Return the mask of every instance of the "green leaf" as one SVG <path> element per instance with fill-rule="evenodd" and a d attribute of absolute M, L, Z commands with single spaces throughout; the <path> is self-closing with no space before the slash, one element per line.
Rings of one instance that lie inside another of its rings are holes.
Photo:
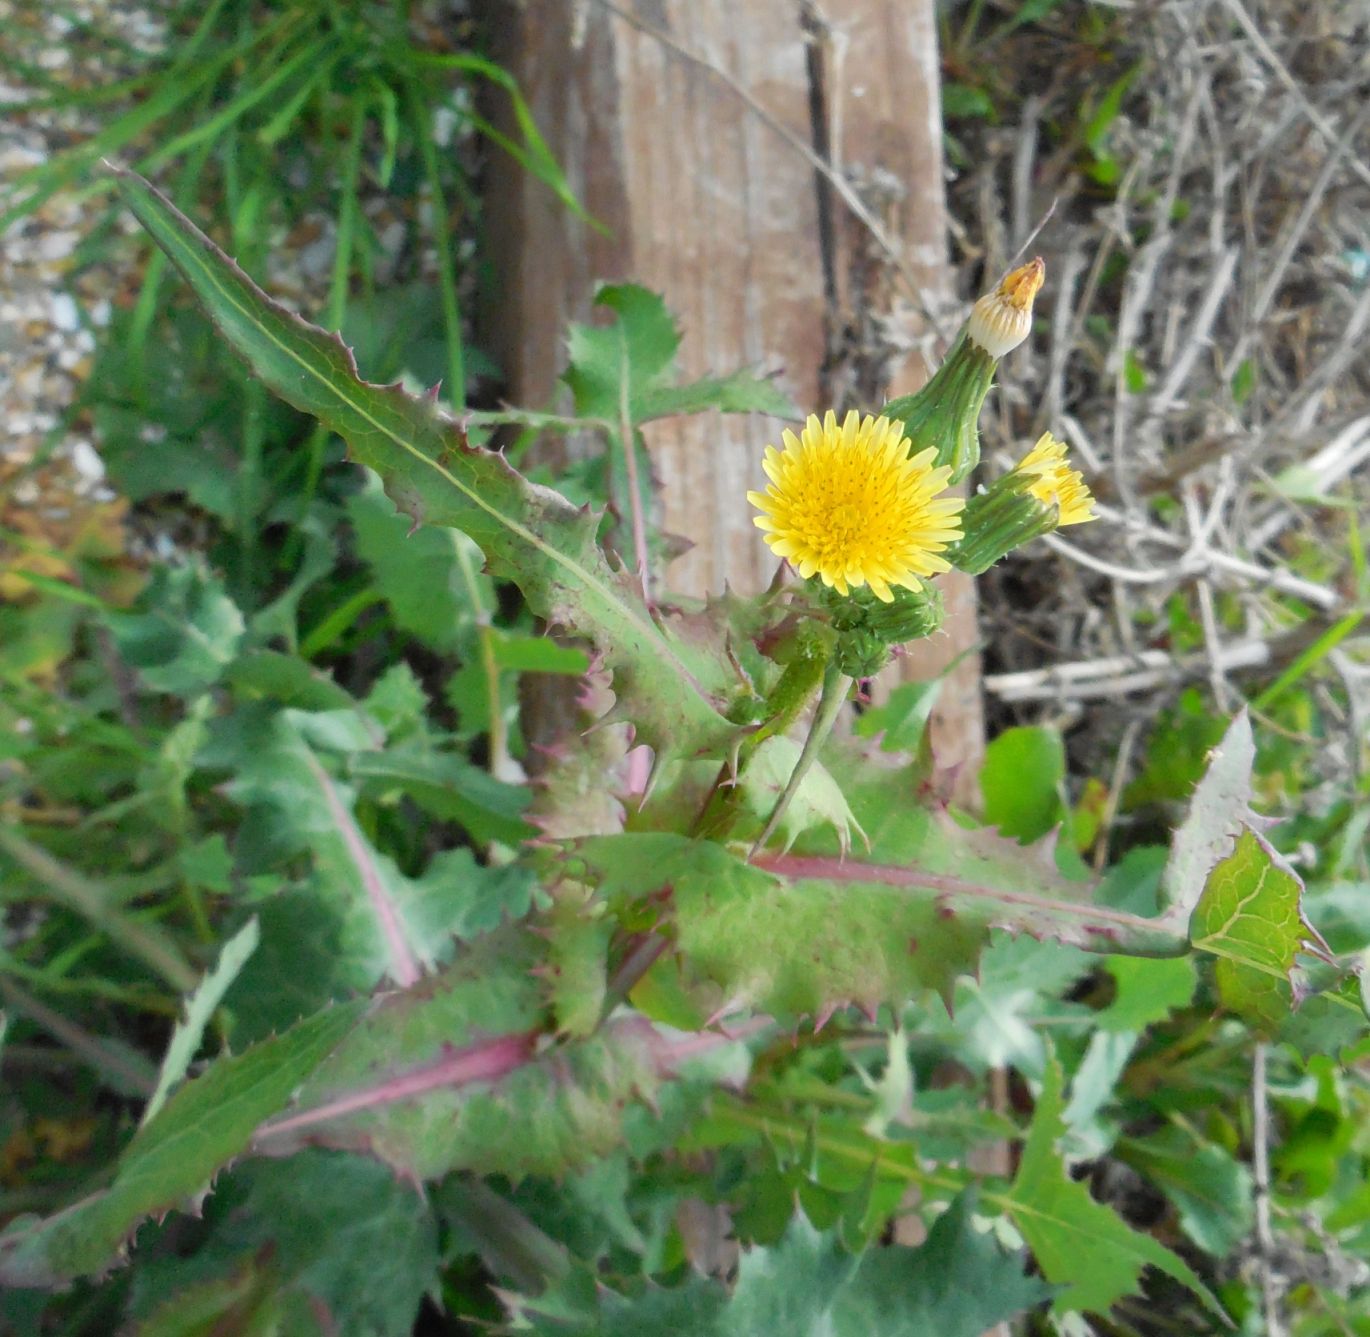
<path fill-rule="evenodd" d="M 378 999 L 363 1021 L 300 1091 L 296 1111 L 262 1129 L 256 1144 L 275 1155 L 308 1144 L 367 1151 L 406 1177 L 426 1180 L 460 1168 L 519 1178 L 531 1174 L 556 1174 L 590 1163 L 621 1144 L 625 1106 L 651 1097 L 675 1064 L 670 1043 L 639 1017 L 616 1021 L 587 1039 L 549 1047 L 539 1042 L 545 1015 L 527 939 L 502 935 L 479 945 L 438 976 L 429 977 L 410 990 Z"/>
<path fill-rule="evenodd" d="M 363 702 L 365 710 L 381 727 L 390 741 L 423 730 L 430 699 L 413 671 L 407 663 L 402 661 L 389 666 L 377 680 Z"/>
<path fill-rule="evenodd" d="M 933 1029 L 946 1036 L 961 1061 L 978 1072 L 993 1067 L 1014 1067 L 1028 1075 L 1041 1075 L 1046 1056 L 1042 1019 L 1058 1015 L 1065 1007 L 1058 1001 L 1064 991 L 1094 968 L 1097 959 L 1077 949 L 1054 942 L 1039 942 L 1030 937 L 1009 938 L 998 933 L 981 956 L 974 976 L 962 976 L 956 983 L 953 1012 L 945 1018 L 932 1017 Z"/>
<path fill-rule="evenodd" d="M 1248 829 L 1239 837 L 1232 853 L 1212 870 L 1190 921 L 1190 938 L 1195 949 L 1217 956 L 1216 978 L 1220 1000 L 1226 1008 L 1265 1030 L 1277 1026 L 1296 1004 L 1293 984 L 1296 956 L 1304 949 L 1327 955 L 1327 948 L 1302 912 L 1302 881 L 1263 838 Z"/>
<path fill-rule="evenodd" d="M 618 425 L 625 411 L 633 427 L 653 418 L 695 413 L 711 407 L 726 412 L 760 412 L 782 417 L 796 417 L 794 406 L 771 382 L 740 372 L 724 378 L 705 378 L 683 386 L 673 385 L 681 336 L 661 296 L 634 284 L 603 285 L 595 295 L 595 305 L 612 311 L 617 319 L 607 326 L 571 325 L 568 337 L 569 368 L 563 377 L 572 391 L 578 414 Z"/>
<path fill-rule="evenodd" d="M 753 412 L 793 420 L 800 416 L 793 402 L 772 381 L 739 371 L 724 377 L 706 377 L 679 387 L 665 386 L 654 388 L 643 404 L 643 421 L 700 412 L 710 409 L 728 413 Z"/>
<path fill-rule="evenodd" d="M 1024 1275 L 1022 1262 L 972 1227 L 973 1196 L 964 1193 L 936 1220 L 925 1243 L 915 1250 L 896 1246 L 873 1247 L 858 1255 L 845 1252 L 832 1233 L 819 1232 L 801 1215 L 795 1217 L 775 1247 L 753 1247 L 742 1252 L 731 1297 L 716 1283 L 695 1278 L 682 1287 L 629 1297 L 603 1292 L 601 1312 L 591 1327 L 574 1326 L 573 1331 L 613 1337 L 668 1332 L 675 1337 L 740 1337 L 766 1333 L 803 1337 L 975 1337 L 1050 1297 L 1050 1287 Z M 519 1305 L 522 1312 L 535 1316 L 548 1308 L 544 1298 Z M 548 1333 L 558 1330 L 550 1323 L 537 1329 Z"/>
<path fill-rule="evenodd" d="M 835 832 L 843 849 L 850 845 L 852 831 L 860 832 L 842 790 L 821 762 L 813 762 L 803 777 L 776 831 L 781 846 L 787 850 L 801 835 L 825 826 Z M 759 835 L 799 763 L 802 751 L 801 744 L 788 736 L 777 734 L 766 739 L 756 748 L 739 780 L 742 804 L 756 817 L 756 825 L 748 834 Z M 739 839 L 743 833 L 740 828 L 734 835 Z"/>
<path fill-rule="evenodd" d="M 302 710 L 319 711 L 345 709 L 356 706 L 353 698 L 330 677 L 298 657 L 260 649 L 243 654 L 234 661 L 225 674 L 225 681 L 239 700 L 248 701 L 267 699 Z"/>
<path fill-rule="evenodd" d="M 1123 97 L 1142 67 L 1139 63 L 1128 70 L 1109 87 L 1095 110 L 1083 127 L 1083 138 L 1085 143 L 1098 158 L 1103 159 L 1105 155 L 1105 148 L 1112 124 L 1119 114 Z"/>
<path fill-rule="evenodd" d="M 261 925 L 262 942 L 228 993 L 225 1004 L 234 1024 L 231 1036 L 235 1046 L 254 1043 L 339 999 L 344 999 L 374 987 L 377 975 L 369 957 L 358 963 L 343 950 L 341 919 L 331 906 L 305 887 L 285 889 L 254 908 Z"/>
<path fill-rule="evenodd" d="M 572 885 L 559 887 L 551 907 L 538 926 L 548 943 L 548 959 L 543 970 L 556 1023 L 560 1032 L 579 1036 L 590 1035 L 600 1023 L 607 993 L 606 967 L 610 943 L 615 925 L 603 904 Z"/>
<path fill-rule="evenodd" d="M 1254 1212 L 1252 1172 L 1226 1150 L 1172 1123 L 1147 1137 L 1122 1141 L 1118 1148 L 1119 1157 L 1139 1171 L 1168 1197 L 1178 1211 L 1183 1230 L 1198 1247 L 1218 1259 L 1227 1258 L 1252 1231 Z"/>
<path fill-rule="evenodd" d="M 588 671 L 589 661 L 582 649 L 562 645 L 549 636 L 520 635 L 494 628 L 493 649 L 496 662 L 501 668 L 521 672 L 581 675 Z"/>
<path fill-rule="evenodd" d="M 459 822 L 482 846 L 492 840 L 515 846 L 533 832 L 522 816 L 532 798 L 528 789 L 500 781 L 456 753 L 436 751 L 427 743 L 416 742 L 380 751 L 354 753 L 349 760 L 348 773 L 362 784 L 364 792 L 383 801 L 387 795 L 405 794 L 424 809 L 443 820 Z"/>
<path fill-rule="evenodd" d="M 595 326 L 573 324 L 568 331 L 567 344 L 570 365 L 563 378 L 571 389 L 578 414 L 617 424 L 626 405 L 630 423 L 636 424 L 645 416 L 643 409 L 654 383 L 672 371 L 681 336 L 661 296 L 635 284 L 602 285 L 595 294 L 594 304 L 612 311 L 617 318 L 612 324 Z"/>
<path fill-rule="evenodd" d="M 653 621 L 627 573 L 613 570 L 596 544 L 597 517 L 574 508 L 556 492 L 528 483 L 499 454 L 470 446 L 459 428 L 430 404 L 407 395 L 397 386 L 380 387 L 360 381 L 352 358 L 340 342 L 274 303 L 158 192 L 135 174 L 117 171 L 125 201 L 189 282 L 226 339 L 272 391 L 343 437 L 355 460 L 377 470 L 397 507 L 417 523 L 461 529 L 482 547 L 491 575 L 518 583 L 534 613 L 592 639 L 612 671 L 620 708 L 635 721 L 639 737 L 662 753 L 725 752 L 736 731 L 704 694 L 673 635 Z M 659 368 L 671 353 L 661 321 L 649 320 L 642 347 L 633 355 Z"/>
<path fill-rule="evenodd" d="M 1122 1033 L 1135 1033 L 1167 1018 L 1173 1010 L 1185 1007 L 1193 1000 L 1198 981 L 1197 971 L 1192 957 L 1165 959 L 1132 958 L 1119 956 L 1107 960 L 1105 968 L 1114 979 L 1116 991 L 1113 1000 L 1094 1017 L 1099 1028 Z"/>
<path fill-rule="evenodd" d="M 864 1255 L 854 1281 L 836 1311 L 839 1332 L 884 1337 L 919 1337 L 934 1333 L 941 1337 L 976 1337 L 1049 1298 L 1052 1290 L 1038 1278 L 1025 1276 L 1022 1259 L 1006 1252 L 987 1234 L 973 1229 L 974 1192 L 959 1195 L 934 1223 L 924 1244 L 911 1252 L 894 1248 L 871 1249 Z"/>
<path fill-rule="evenodd" d="M 205 1030 L 224 995 L 260 942 L 259 926 L 256 919 L 251 919 L 222 946 L 217 964 L 185 1002 L 184 1013 L 175 1026 L 158 1077 L 157 1085 L 144 1113 L 143 1123 L 150 1121 L 163 1106 L 172 1088 L 182 1080 L 201 1042 Z"/>
<path fill-rule="evenodd" d="M 1257 372 L 1255 364 L 1249 357 L 1241 361 L 1231 376 L 1230 387 L 1234 402 L 1238 408 L 1242 407 L 1251 395 L 1257 384 Z"/>
<path fill-rule="evenodd" d="M 414 982 L 422 966 L 437 959 L 440 944 L 422 935 L 410 918 L 417 895 L 413 881 L 403 875 L 390 857 L 377 850 L 356 820 L 352 787 L 334 779 L 306 738 L 306 733 L 346 749 L 379 741 L 368 735 L 364 718 L 354 711 L 313 715 L 285 709 L 255 723 L 240 722 L 233 738 L 238 750 L 236 773 L 227 790 L 237 801 L 258 811 L 280 856 L 307 852 L 313 857 L 313 888 L 338 914 L 346 954 L 367 965 L 373 984 L 385 973 L 403 986 Z"/>
<path fill-rule="evenodd" d="M 278 1301 L 288 1298 L 322 1316 L 318 1332 L 343 1332 L 360 1337 L 409 1337 L 425 1293 L 436 1287 L 439 1256 L 436 1221 L 414 1186 L 398 1181 L 387 1168 L 370 1158 L 311 1150 L 283 1160 L 253 1159 L 233 1169 L 218 1185 L 206 1208 L 207 1234 L 188 1258 L 164 1254 L 149 1258 L 140 1266 L 133 1308 L 146 1313 L 157 1298 L 178 1294 L 211 1278 L 226 1281 L 250 1271 L 253 1260 L 269 1260 L 271 1291 Z M 176 1304 L 153 1310 L 153 1321 L 165 1324 Z M 222 1324 L 218 1332 L 239 1331 Z"/>
<path fill-rule="evenodd" d="M 1133 1230 L 1108 1208 L 1092 1200 L 1086 1185 L 1070 1178 L 1055 1144 L 1065 1131 L 1062 1113 L 1062 1075 L 1058 1061 L 1050 1058 L 1016 1178 L 1003 1204 L 1048 1280 L 1065 1288 L 1054 1300 L 1054 1312 L 1079 1311 L 1105 1313 L 1116 1300 L 1136 1291 L 1143 1268 L 1156 1266 L 1200 1296 L 1217 1315 L 1223 1311 L 1188 1264 L 1150 1236 Z"/>
<path fill-rule="evenodd" d="M 178 567 L 158 567 L 140 602 L 144 612 L 107 612 L 106 617 L 122 659 L 136 670 L 149 690 L 191 696 L 218 682 L 234 658 L 245 631 L 244 619 L 219 579 L 211 575 L 197 561 Z"/>
<path fill-rule="evenodd" d="M 1145 366 L 1131 348 L 1124 353 L 1123 366 L 1124 382 L 1129 393 L 1137 395 L 1145 394 L 1151 381 Z"/>
<path fill-rule="evenodd" d="M 963 83 L 947 82 L 942 87 L 942 109 L 945 119 L 982 119 L 993 122 L 996 118 L 993 101 L 984 89 Z"/>
<path fill-rule="evenodd" d="M 301 1297 L 283 1294 L 269 1257 L 249 1259 L 222 1279 L 182 1283 L 148 1317 L 129 1330 L 132 1337 L 216 1337 L 230 1331 L 237 1337 L 277 1337 L 285 1331 L 296 1337 L 326 1337 Z"/>
<path fill-rule="evenodd" d="M 871 825 L 872 848 L 889 861 L 880 863 L 838 855 L 766 854 L 749 864 L 716 844 L 667 833 L 636 832 L 585 839 L 568 851 L 567 874 L 595 885 L 619 915 L 635 927 L 660 916 L 674 933 L 684 983 L 706 1017 L 721 1008 L 748 1007 L 823 1019 L 837 1006 L 853 1003 L 869 1010 L 887 1002 L 900 1007 L 921 989 L 931 988 L 948 998 L 959 975 L 973 972 L 991 925 L 1097 950 L 1165 954 L 1184 951 L 1184 936 L 1147 919 L 1090 902 L 1088 886 L 1064 880 L 1047 850 L 1029 850 L 984 830 L 962 829 L 945 815 L 898 802 L 898 778 L 887 774 L 864 795 L 860 816 Z"/>
<path fill-rule="evenodd" d="M 1208 767 L 1191 795 L 1185 817 L 1175 832 L 1161 885 L 1162 904 L 1181 907 L 1186 913 L 1195 906 L 1214 866 L 1229 853 L 1240 832 L 1252 821 L 1250 802 L 1255 749 L 1248 716 L 1244 709 L 1235 716 L 1220 744 L 1209 752 Z"/>
<path fill-rule="evenodd" d="M 470 541 L 446 528 L 415 527 L 386 497 L 376 473 L 366 470 L 364 487 L 348 499 L 346 510 L 354 532 L 358 554 L 371 566 L 376 586 L 389 605 L 397 625 L 438 651 L 454 651 L 479 610 L 473 608 L 462 578 L 456 544 Z"/>
<path fill-rule="evenodd" d="M 141 1221 L 150 1215 L 184 1207 L 205 1191 L 218 1169 L 245 1149 L 258 1125 L 279 1111 L 364 1013 L 366 1004 L 361 1000 L 316 1014 L 284 1034 L 255 1045 L 240 1056 L 218 1060 L 206 1072 L 177 1091 L 154 1118 L 139 1131 L 117 1162 L 112 1183 L 50 1219 L 19 1217 L 0 1234 L 0 1281 L 17 1286 L 48 1286 L 107 1267 Z"/>
<path fill-rule="evenodd" d="M 1065 773 L 1064 747 L 1058 731 L 1043 727 L 1008 728 L 989 744 L 980 777 L 986 824 L 998 827 L 1003 835 L 1025 842 L 1039 839 L 1061 822 L 1065 814 L 1061 796 Z"/>
<path fill-rule="evenodd" d="M 940 694 L 942 683 L 940 678 L 929 681 L 905 683 L 895 687 L 885 704 L 864 710 L 855 722 L 855 730 L 860 737 L 873 738 L 881 734 L 880 749 L 886 752 L 916 752 L 923 740 L 932 711 Z"/>
<path fill-rule="evenodd" d="M 986 1326 L 979 1316 L 989 1314 L 989 1327 L 1044 1297 L 1045 1287 L 1024 1277 L 1021 1266 L 970 1229 L 968 1203 L 963 1197 L 938 1222 L 922 1249 L 874 1248 L 858 1258 L 848 1255 L 801 1217 L 795 1219 L 782 1242 L 773 1249 L 749 1249 L 739 1258 L 737 1286 L 716 1331 L 760 1333 L 832 1334 L 836 1337 L 916 1337 L 933 1332 L 946 1337 L 980 1337 Z M 979 1289 L 962 1294 L 951 1289 L 960 1282 Z M 965 1256 L 955 1256 L 956 1245 L 970 1246 Z M 1000 1284 L 1006 1293 L 994 1294 Z"/>
<path fill-rule="evenodd" d="M 718 845 L 672 835 L 643 833 L 593 838 L 577 845 L 572 869 L 583 859 L 602 895 L 624 915 L 669 888 L 669 913 L 686 982 L 706 1017 L 717 1009 L 753 1007 L 790 1016 L 825 1017 L 837 1006 L 853 1003 L 872 1010 L 884 1002 L 902 1003 L 923 987 L 948 990 L 959 971 L 971 969 L 983 935 L 982 928 L 940 915 L 933 900 L 892 887 L 843 884 L 837 867 L 832 882 L 799 876 L 793 880 L 747 864 Z"/>

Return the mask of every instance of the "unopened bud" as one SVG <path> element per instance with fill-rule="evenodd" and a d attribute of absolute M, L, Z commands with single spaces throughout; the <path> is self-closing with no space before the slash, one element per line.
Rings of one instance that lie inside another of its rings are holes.
<path fill-rule="evenodd" d="M 945 554 L 957 569 L 978 575 L 1009 552 L 1033 539 L 1067 525 L 1092 521 L 1094 500 L 1080 473 L 1070 468 L 1065 445 L 1046 432 L 1016 468 L 970 499 L 962 515 L 963 539 Z"/>
<path fill-rule="evenodd" d="M 1057 506 L 1044 503 L 1032 494 L 1030 478 L 1014 472 L 997 481 L 993 486 L 969 499 L 964 515 L 964 537 L 947 555 L 956 568 L 971 575 L 979 575 L 1007 554 L 1032 539 L 1056 530 L 1058 522 Z"/>
<path fill-rule="evenodd" d="M 970 340 L 995 358 L 1001 358 L 1024 341 L 1031 329 L 1033 302 L 1043 283 L 1045 271 L 1044 263 L 1039 256 L 1027 264 L 1010 272 L 993 292 L 981 297 L 975 304 L 965 329 Z"/>
<path fill-rule="evenodd" d="M 822 589 L 817 601 L 828 611 L 829 623 L 836 635 L 835 658 L 842 672 L 853 678 L 870 677 L 888 661 L 890 647 L 928 636 L 941 627 L 944 615 L 944 603 L 940 590 L 929 582 L 921 581 L 917 588 L 891 587 L 891 601 L 881 601 L 865 589 L 854 589 L 844 597 L 829 589 Z"/>
<path fill-rule="evenodd" d="M 937 451 L 936 465 L 951 467 L 950 482 L 958 482 L 975 468 L 979 460 L 978 418 L 999 358 L 1023 341 L 1031 327 L 1033 302 L 1043 283 L 1045 268 L 1040 258 L 1008 274 L 992 293 L 980 298 L 941 367 L 918 393 L 888 402 L 883 411 L 885 417 L 901 422 L 915 453 L 931 447 Z"/>

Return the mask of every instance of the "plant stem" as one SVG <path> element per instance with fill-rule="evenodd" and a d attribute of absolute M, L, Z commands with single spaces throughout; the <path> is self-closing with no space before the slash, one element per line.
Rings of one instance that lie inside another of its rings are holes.
<path fill-rule="evenodd" d="M 644 601 L 651 608 L 649 560 L 644 509 L 637 468 L 636 451 L 636 435 L 630 412 L 630 362 L 626 335 L 620 326 L 619 331 L 620 353 L 620 411 L 619 434 L 623 450 L 635 558 Z"/>
<path fill-rule="evenodd" d="M 852 679 L 843 674 L 835 662 L 829 662 L 825 669 L 820 700 L 800 757 L 761 834 L 752 847 L 750 857 L 755 858 L 762 850 L 777 828 L 807 773 L 812 766 L 831 731 L 852 684 Z"/>
<path fill-rule="evenodd" d="M 786 731 L 808 705 L 823 679 L 831 651 L 826 643 L 818 642 L 806 653 L 801 652 L 786 665 L 784 672 L 767 700 L 764 721 L 754 733 L 742 740 L 735 763 L 723 762 L 693 824 L 692 835 L 707 836 L 720 830 L 737 790 L 736 783 L 762 742 L 774 735 Z M 733 788 L 724 788 L 731 778 Z"/>
<path fill-rule="evenodd" d="M 453 533 L 452 537 L 462 578 L 467 590 L 475 625 L 487 698 L 489 751 L 488 764 L 491 775 L 500 779 L 508 779 L 509 763 L 507 730 L 503 716 L 499 669 L 495 651 L 494 629 L 482 598 L 476 571 L 467 546 L 471 541 L 461 534 Z"/>

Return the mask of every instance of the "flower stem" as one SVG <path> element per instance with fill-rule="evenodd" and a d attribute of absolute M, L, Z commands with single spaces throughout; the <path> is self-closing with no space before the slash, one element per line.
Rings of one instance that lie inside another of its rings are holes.
<path fill-rule="evenodd" d="M 708 838 L 720 830 L 730 812 L 741 774 L 762 742 L 776 734 L 785 732 L 809 704 L 831 662 L 832 648 L 827 638 L 814 638 L 801 644 L 766 701 L 763 722 L 757 730 L 743 739 L 734 763 L 724 760 L 694 823 L 692 834 Z M 731 779 L 732 786 L 725 789 Z"/>
<path fill-rule="evenodd" d="M 777 828 L 808 771 L 812 766 L 831 731 L 852 684 L 852 679 L 843 673 L 835 662 L 829 662 L 825 670 L 819 704 L 799 758 L 785 788 L 772 811 L 762 832 L 754 844 L 749 857 L 754 858 L 760 853 Z"/>

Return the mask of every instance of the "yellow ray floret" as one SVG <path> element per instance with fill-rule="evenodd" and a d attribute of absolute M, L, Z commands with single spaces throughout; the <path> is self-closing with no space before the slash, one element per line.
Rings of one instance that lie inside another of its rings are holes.
<path fill-rule="evenodd" d="M 902 423 L 848 412 L 840 426 L 830 410 L 822 421 L 811 415 L 798 438 L 790 429 L 783 432 L 784 451 L 767 446 L 763 466 L 771 482 L 764 492 L 748 492 L 748 501 L 762 513 L 753 519 L 773 551 L 807 578 L 816 575 L 845 597 L 852 587 L 868 586 L 881 601 L 892 601 L 891 586 L 917 588 L 917 579 L 951 569 L 948 562 L 937 555 L 962 536 L 958 518 L 965 504 L 963 498 L 937 495 L 946 489 L 951 469 L 934 466 L 936 451 L 930 448 L 910 457 Z"/>
<path fill-rule="evenodd" d="M 1070 469 L 1066 445 L 1047 432 L 1040 437 L 1030 452 L 1016 468 L 1019 473 L 1036 475 L 1028 490 L 1042 503 L 1059 507 L 1059 527 L 1092 521 L 1097 518 L 1093 511 L 1094 500 L 1079 471 Z"/>

